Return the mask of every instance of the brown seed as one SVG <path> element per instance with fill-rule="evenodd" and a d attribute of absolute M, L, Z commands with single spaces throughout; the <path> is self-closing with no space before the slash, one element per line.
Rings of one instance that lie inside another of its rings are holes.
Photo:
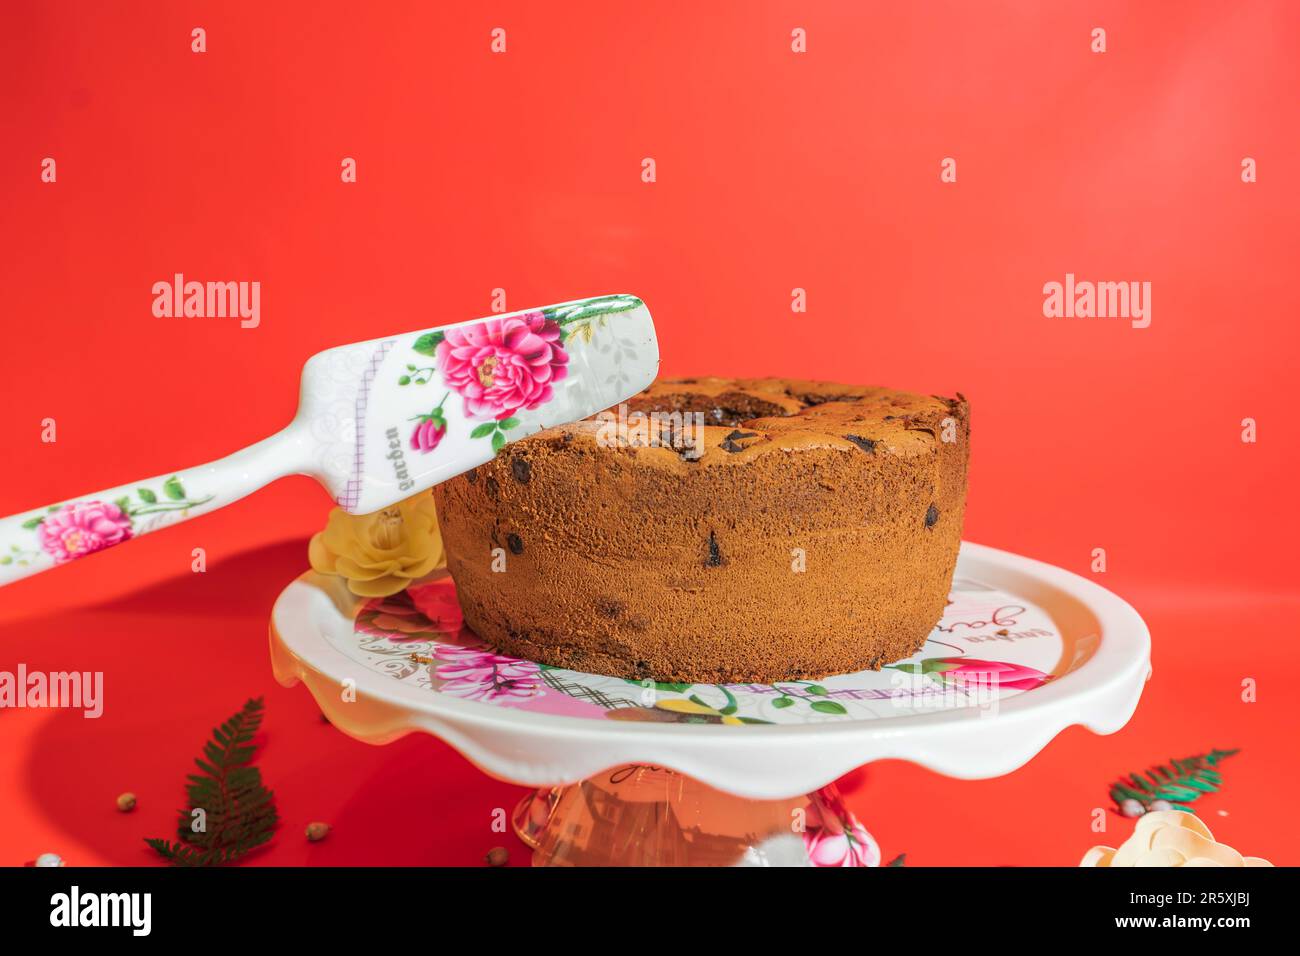
<path fill-rule="evenodd" d="M 305 832 L 306 838 L 311 842 L 319 842 L 323 840 L 328 836 L 332 829 L 330 825 L 322 822 L 312 822 L 307 825 Z"/>
<path fill-rule="evenodd" d="M 926 529 L 931 528 L 936 524 L 939 519 L 939 512 L 936 506 L 932 503 L 927 510 L 924 521 Z"/>
<path fill-rule="evenodd" d="M 531 473 L 531 466 L 527 459 L 520 457 L 514 457 L 511 462 L 511 468 L 513 476 L 518 483 L 522 484 L 526 484 L 530 481 Z"/>
<path fill-rule="evenodd" d="M 137 802 L 136 795 L 130 792 L 124 792 L 117 797 L 116 802 L 117 809 L 121 812 L 126 813 L 130 812 L 135 809 Z"/>
<path fill-rule="evenodd" d="M 486 854 L 484 859 L 488 866 L 495 867 L 505 866 L 509 859 L 509 854 L 506 848 L 502 847 L 494 847 Z"/>

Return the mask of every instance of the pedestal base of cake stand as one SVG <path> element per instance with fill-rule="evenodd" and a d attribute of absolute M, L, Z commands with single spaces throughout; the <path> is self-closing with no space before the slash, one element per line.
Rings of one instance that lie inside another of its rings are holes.
<path fill-rule="evenodd" d="M 770 800 L 748 799 L 725 793 L 684 775 L 654 766 L 626 765 L 569 785 L 538 789 L 517 804 L 511 821 L 518 837 L 533 850 L 533 866 L 879 866 L 880 854 L 874 839 L 847 809 L 834 784 L 800 797 Z"/>

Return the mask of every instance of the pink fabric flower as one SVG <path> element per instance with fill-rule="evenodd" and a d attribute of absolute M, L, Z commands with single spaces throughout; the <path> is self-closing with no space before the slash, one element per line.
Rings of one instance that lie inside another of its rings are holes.
<path fill-rule="evenodd" d="M 537 663 L 497 654 L 485 649 L 446 645 L 440 645 L 435 652 L 436 658 L 448 662 L 438 666 L 434 675 L 444 682 L 438 690 L 456 696 L 479 701 L 508 700 L 524 700 L 541 694 L 540 667 Z"/>
<path fill-rule="evenodd" d="M 131 521 L 118 505 L 109 502 L 90 501 L 66 504 L 62 509 L 48 514 L 38 527 L 41 546 L 59 564 L 118 544 L 132 537 Z"/>
<path fill-rule="evenodd" d="M 565 378 L 569 359 L 560 342 L 560 327 L 539 311 L 501 319 L 491 319 L 458 329 L 448 330 L 436 349 L 436 361 L 447 385 L 463 397 L 466 416 L 473 419 L 506 419 L 520 409 L 535 409 L 553 397 L 552 384 Z"/>
<path fill-rule="evenodd" d="M 990 661 L 970 658 L 952 658 L 945 661 L 953 666 L 943 668 L 942 676 L 946 680 L 963 687 L 987 687 L 1012 690 L 1030 690 L 1043 684 L 1049 676 L 1043 672 L 1020 664 Z"/>
<path fill-rule="evenodd" d="M 864 866 L 868 867 L 879 866 L 881 857 L 878 846 L 871 835 L 853 815 L 837 800 L 829 800 L 815 793 L 805 811 L 804 843 L 810 860 L 814 866 L 840 867 Z"/>
<path fill-rule="evenodd" d="M 438 631 L 453 635 L 459 632 L 463 625 L 463 614 L 450 578 L 444 578 L 437 581 L 409 587 L 405 593 L 414 606 Z"/>

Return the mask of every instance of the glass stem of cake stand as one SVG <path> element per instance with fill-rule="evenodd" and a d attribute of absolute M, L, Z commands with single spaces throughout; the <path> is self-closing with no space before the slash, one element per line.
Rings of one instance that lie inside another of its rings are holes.
<path fill-rule="evenodd" d="M 740 866 L 879 865 L 879 852 L 873 839 L 847 808 L 834 784 L 810 794 L 775 800 L 754 800 L 725 793 L 684 775 L 654 766 L 625 764 L 571 785 L 540 789 L 526 796 L 517 806 L 511 819 L 517 836 L 533 850 L 533 866 Z"/>

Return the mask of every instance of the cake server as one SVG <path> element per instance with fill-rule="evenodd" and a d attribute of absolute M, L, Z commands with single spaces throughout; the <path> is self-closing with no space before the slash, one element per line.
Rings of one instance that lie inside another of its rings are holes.
<path fill-rule="evenodd" d="M 0 586 L 229 504 L 288 474 L 307 474 L 319 480 L 343 509 L 356 515 L 379 510 L 490 460 L 504 444 L 550 427 L 582 419 L 621 402 L 647 387 L 656 377 L 660 355 L 652 319 L 641 299 L 620 293 L 590 298 L 333 348 L 312 356 L 303 367 L 298 413 L 288 427 L 273 436 L 222 459 L 0 519 Z"/>

